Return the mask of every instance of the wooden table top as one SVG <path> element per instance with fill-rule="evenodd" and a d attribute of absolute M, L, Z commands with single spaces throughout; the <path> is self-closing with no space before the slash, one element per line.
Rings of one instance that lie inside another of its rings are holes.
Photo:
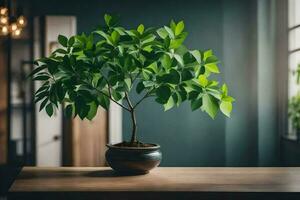
<path fill-rule="evenodd" d="M 124 191 L 131 192 L 176 192 L 180 191 L 187 192 L 300 192 L 300 168 L 209 168 L 161 167 L 151 171 L 148 175 L 130 176 L 118 176 L 109 168 L 90 168 L 66 167 L 52 168 L 24 167 L 10 189 L 10 193 L 19 192 L 76 192 L 120 192 Z"/>

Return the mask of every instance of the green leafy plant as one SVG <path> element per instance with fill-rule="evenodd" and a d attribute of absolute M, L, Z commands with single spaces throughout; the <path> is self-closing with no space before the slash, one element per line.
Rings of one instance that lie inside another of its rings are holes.
<path fill-rule="evenodd" d="M 288 114 L 292 124 L 292 127 L 296 130 L 300 130 L 300 96 L 299 94 L 294 96 L 289 100 L 288 113 Z"/>
<path fill-rule="evenodd" d="M 225 84 L 220 87 L 218 82 L 210 78 L 210 75 L 220 73 L 218 66 L 219 61 L 212 51 L 189 50 L 182 44 L 188 35 L 184 30 L 184 21 L 177 22 L 171 21 L 170 25 L 159 28 L 146 28 L 141 24 L 135 29 L 128 30 L 118 25 L 118 18 L 108 15 L 104 15 L 105 25 L 89 34 L 76 35 L 69 38 L 59 35 L 58 40 L 62 48 L 57 49 L 48 57 L 39 59 L 35 62 L 37 66 L 30 75 L 36 81 L 44 81 L 43 85 L 38 89 L 35 95 L 35 102 L 41 101 L 40 110 L 45 109 L 49 116 L 53 115 L 54 110 L 58 108 L 58 104 L 63 104 L 66 116 L 71 117 L 79 116 L 82 120 L 86 118 L 90 120 L 96 115 L 99 106 L 108 109 L 111 100 L 131 114 L 132 124 L 132 135 L 130 143 L 132 145 L 139 143 L 137 139 L 137 129 L 135 113 L 136 108 L 147 98 L 153 97 L 157 103 L 163 105 L 165 111 L 179 105 L 185 101 L 189 101 L 193 110 L 201 109 L 207 113 L 210 117 L 214 118 L 219 110 L 229 117 L 232 110 L 232 103 L 234 99 L 228 95 L 228 90 Z M 134 103 L 130 97 L 134 91 L 140 95 L 140 99 Z"/>
<path fill-rule="evenodd" d="M 300 129 L 300 95 L 298 92 L 298 94 L 294 96 L 289 99 L 288 110 L 288 115 L 291 121 L 292 127 L 297 131 L 299 131 Z M 300 81 L 300 64 L 298 64 L 297 69 L 294 71 L 292 71 L 293 75 L 297 76 L 296 77 L 296 84 L 299 85 Z"/>

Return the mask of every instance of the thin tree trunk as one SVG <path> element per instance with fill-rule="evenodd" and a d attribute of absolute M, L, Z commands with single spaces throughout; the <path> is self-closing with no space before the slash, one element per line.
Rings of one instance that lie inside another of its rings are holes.
<path fill-rule="evenodd" d="M 135 111 L 133 108 L 130 113 L 131 113 L 132 126 L 132 130 L 131 143 L 132 144 L 137 142 L 137 125 L 136 120 Z"/>
<path fill-rule="evenodd" d="M 137 125 L 136 121 L 135 110 L 129 98 L 127 93 L 125 93 L 125 97 L 127 101 L 129 108 L 130 108 L 129 111 L 131 115 L 132 125 L 132 134 L 130 143 L 133 144 L 137 142 Z"/>

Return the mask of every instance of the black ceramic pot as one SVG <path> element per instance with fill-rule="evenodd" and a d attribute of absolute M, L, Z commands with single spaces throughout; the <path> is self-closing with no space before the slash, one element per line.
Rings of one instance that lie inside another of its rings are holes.
<path fill-rule="evenodd" d="M 148 147 L 126 147 L 114 145 L 107 145 L 108 149 L 106 152 L 106 159 L 110 167 L 114 169 L 116 172 L 124 174 L 144 174 L 149 173 L 149 171 L 159 165 L 161 160 L 162 156 L 159 145 L 149 144 Z"/>

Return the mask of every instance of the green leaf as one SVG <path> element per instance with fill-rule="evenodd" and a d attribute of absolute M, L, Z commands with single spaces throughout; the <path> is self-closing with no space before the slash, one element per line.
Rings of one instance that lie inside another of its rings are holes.
<path fill-rule="evenodd" d="M 53 75 L 57 72 L 58 68 L 57 64 L 49 64 L 48 66 L 48 70 L 51 75 Z"/>
<path fill-rule="evenodd" d="M 222 101 L 233 102 L 236 100 L 234 98 L 230 96 L 225 96 L 227 97 L 223 97 L 222 100 Z"/>
<path fill-rule="evenodd" d="M 47 68 L 47 65 L 41 65 L 43 66 L 39 66 L 32 71 L 28 76 L 29 77 L 31 77 L 35 74 Z"/>
<path fill-rule="evenodd" d="M 49 83 L 45 82 L 48 83 L 45 85 L 38 89 L 35 94 L 36 97 L 45 96 L 47 96 L 49 94 L 49 90 L 50 86 L 48 85 L 47 85 Z"/>
<path fill-rule="evenodd" d="M 181 74 L 182 80 L 183 81 L 185 81 L 190 80 L 194 78 L 193 74 L 190 70 L 186 69 L 184 69 Z"/>
<path fill-rule="evenodd" d="M 42 100 L 45 96 L 36 96 L 34 102 L 35 103 L 36 103 Z"/>
<path fill-rule="evenodd" d="M 156 38 L 155 35 L 149 34 L 151 35 L 147 35 L 147 36 L 142 38 L 141 40 L 144 48 L 149 45 L 149 46 L 153 45 L 158 44 L 157 42 L 153 42 L 155 39 Z"/>
<path fill-rule="evenodd" d="M 144 25 L 142 24 L 140 24 L 137 29 L 138 32 L 142 35 L 144 32 Z"/>
<path fill-rule="evenodd" d="M 169 69 L 171 67 L 172 61 L 170 57 L 168 56 L 170 55 L 164 54 L 161 59 L 161 63 L 162 65 L 165 69 Z"/>
<path fill-rule="evenodd" d="M 74 114 L 74 110 L 72 105 L 70 104 L 66 106 L 65 111 L 65 115 L 67 118 L 71 118 Z"/>
<path fill-rule="evenodd" d="M 217 113 L 219 105 L 218 104 L 217 100 L 212 96 L 208 94 L 204 94 L 202 98 L 202 100 L 203 104 L 201 108 L 212 118 L 214 119 Z"/>
<path fill-rule="evenodd" d="M 219 61 L 217 57 L 213 55 L 208 57 L 205 59 L 205 64 L 212 63 L 216 63 L 214 64 L 219 63 Z"/>
<path fill-rule="evenodd" d="M 56 104 L 57 100 L 57 93 L 56 95 L 57 90 L 56 87 L 57 89 L 57 84 L 53 84 L 50 88 L 49 93 L 49 98 L 52 103 Z"/>
<path fill-rule="evenodd" d="M 37 81 L 41 81 L 48 80 L 50 77 L 46 75 L 39 75 L 41 76 L 37 76 L 32 79 L 32 80 Z"/>
<path fill-rule="evenodd" d="M 107 14 L 105 14 L 104 17 L 105 22 L 107 26 L 110 26 L 110 23 L 112 19 L 112 16 Z"/>
<path fill-rule="evenodd" d="M 172 21 L 171 19 L 170 26 L 173 32 L 175 32 L 176 26 L 176 24 L 173 19 Z"/>
<path fill-rule="evenodd" d="M 48 89 L 50 88 L 46 89 L 48 90 L 41 91 L 35 94 L 36 97 L 44 97 L 48 95 L 49 93 Z"/>
<path fill-rule="evenodd" d="M 221 100 L 222 96 L 222 95 L 218 89 L 215 88 L 217 87 L 211 86 L 213 87 L 209 86 L 206 88 L 207 93 L 208 93 L 213 96 L 217 99 Z"/>
<path fill-rule="evenodd" d="M 183 58 L 183 54 L 184 56 L 188 51 L 189 50 L 185 47 L 187 46 L 184 46 L 183 44 L 175 50 L 175 53 L 181 55 Z"/>
<path fill-rule="evenodd" d="M 58 37 L 58 41 L 63 47 L 67 47 L 68 45 L 68 41 L 67 37 L 63 36 L 64 35 L 59 35 Z"/>
<path fill-rule="evenodd" d="M 158 73 L 159 69 L 158 70 L 157 62 L 154 62 L 147 67 L 148 68 L 150 69 L 153 70 L 154 73 Z M 171 64 L 171 63 L 170 62 L 170 64 Z"/>
<path fill-rule="evenodd" d="M 173 39 L 170 41 L 170 45 L 169 48 L 171 49 L 175 49 L 179 48 L 182 44 L 184 40 L 185 39 Z"/>
<path fill-rule="evenodd" d="M 93 32 L 101 36 L 105 39 L 108 40 L 109 35 L 106 33 L 102 31 L 95 31 Z"/>
<path fill-rule="evenodd" d="M 103 77 L 99 78 L 99 79 L 97 83 L 97 87 L 99 90 L 103 89 L 106 85 L 107 83 L 104 77 Z"/>
<path fill-rule="evenodd" d="M 177 91 L 176 91 L 170 96 L 173 98 L 175 106 L 176 104 L 177 106 L 177 107 L 182 103 L 182 99 L 180 93 Z"/>
<path fill-rule="evenodd" d="M 194 51 L 190 51 L 190 52 L 199 64 L 201 63 L 201 55 L 199 51 L 197 50 L 192 50 Z"/>
<path fill-rule="evenodd" d="M 130 78 L 126 78 L 126 80 L 125 78 L 123 84 L 118 84 L 124 88 L 123 92 L 124 91 L 125 92 L 130 91 L 131 87 L 132 87 L 131 80 Z"/>
<path fill-rule="evenodd" d="M 75 41 L 75 37 L 74 36 L 70 37 L 70 39 L 68 41 L 68 46 L 71 47 L 74 45 Z"/>
<path fill-rule="evenodd" d="M 161 28 L 157 30 L 157 34 L 163 39 L 164 39 L 168 36 L 168 32 L 163 28 Z"/>
<path fill-rule="evenodd" d="M 90 108 L 88 113 L 86 117 L 88 120 L 91 120 L 96 116 L 98 108 L 97 104 L 95 102 L 91 102 L 89 105 Z"/>
<path fill-rule="evenodd" d="M 208 81 L 205 75 L 200 75 L 198 78 L 199 83 L 202 87 L 206 87 L 208 85 Z"/>
<path fill-rule="evenodd" d="M 99 99 L 99 103 L 101 106 L 102 107 L 107 110 L 109 109 L 110 102 L 109 98 L 103 95 L 101 95 L 100 97 L 99 95 L 98 101 Z"/>
<path fill-rule="evenodd" d="M 194 90 L 188 93 L 188 100 L 196 100 L 194 99 L 198 98 L 199 94 L 199 92 Z"/>
<path fill-rule="evenodd" d="M 164 111 L 166 111 L 174 107 L 176 104 L 172 96 L 170 96 L 170 97 L 166 104 L 164 104 Z"/>
<path fill-rule="evenodd" d="M 218 86 L 219 82 L 217 81 L 210 81 L 209 83 L 209 87 L 211 87 Z"/>
<path fill-rule="evenodd" d="M 86 102 L 84 97 L 82 96 L 78 96 L 75 100 L 75 108 L 76 112 L 81 119 L 83 120 L 87 115 L 89 111 L 90 107 Z"/>
<path fill-rule="evenodd" d="M 174 39 L 175 37 L 174 33 L 169 27 L 165 26 L 164 27 L 168 34 L 171 39 Z"/>
<path fill-rule="evenodd" d="M 149 80 L 150 78 L 150 76 L 151 72 L 149 70 L 143 69 L 142 70 L 142 75 L 144 79 L 145 80 Z"/>
<path fill-rule="evenodd" d="M 59 86 L 61 87 L 56 87 L 56 91 L 58 99 L 61 101 L 65 98 L 66 92 L 67 91 L 62 88 L 64 87 Z"/>
<path fill-rule="evenodd" d="M 208 63 L 210 64 L 205 64 L 205 68 L 211 72 L 214 73 L 220 73 L 219 69 L 217 65 L 218 64 L 212 63 Z"/>
<path fill-rule="evenodd" d="M 156 94 L 156 95 L 166 103 L 167 103 L 168 100 L 171 94 L 171 92 L 170 88 L 166 85 L 164 85 L 160 86 L 158 89 L 157 87 Z"/>
<path fill-rule="evenodd" d="M 56 53 L 64 55 L 68 53 L 66 50 L 62 49 L 57 49 L 51 54 L 58 54 Z"/>
<path fill-rule="evenodd" d="M 39 111 L 40 111 L 45 107 L 48 102 L 49 98 L 47 96 L 47 99 L 46 97 L 40 105 Z"/>
<path fill-rule="evenodd" d="M 175 31 L 175 35 L 177 36 L 181 34 L 184 29 L 184 23 L 185 22 L 181 21 L 176 25 Z"/>
<path fill-rule="evenodd" d="M 75 101 L 76 100 L 77 94 L 75 91 L 69 90 L 68 93 L 69 98 L 71 101 Z"/>
<path fill-rule="evenodd" d="M 166 78 L 167 78 L 165 81 L 172 84 L 178 84 L 180 81 L 180 75 L 178 71 L 174 69 L 171 69 L 169 75 L 168 73 Z"/>
<path fill-rule="evenodd" d="M 138 31 L 134 29 L 135 30 L 127 30 L 126 33 L 130 36 L 134 38 L 139 38 L 140 35 Z"/>
<path fill-rule="evenodd" d="M 197 99 L 193 100 L 191 102 L 191 107 L 192 111 L 196 110 L 202 106 L 202 98 Z"/>
<path fill-rule="evenodd" d="M 199 65 L 198 61 L 197 63 L 195 57 L 189 52 L 185 52 L 183 55 L 183 59 L 186 66 L 189 65 L 196 66 L 194 65 Z"/>
<path fill-rule="evenodd" d="M 78 109 L 79 113 L 78 111 L 78 116 L 83 120 L 85 118 L 86 118 L 89 111 L 89 105 L 84 104 L 82 105 L 81 106 L 79 110 Z"/>
<path fill-rule="evenodd" d="M 51 103 L 49 103 L 46 107 L 46 112 L 50 118 L 53 114 L 53 107 Z"/>
<path fill-rule="evenodd" d="M 220 109 L 222 112 L 224 114 L 228 117 L 230 117 L 230 114 L 232 110 L 232 103 L 228 101 L 222 101 L 220 105 Z"/>
<path fill-rule="evenodd" d="M 125 30 L 123 27 L 114 27 L 115 32 L 116 31 L 121 35 L 126 35 Z"/>
<path fill-rule="evenodd" d="M 136 92 L 139 94 L 143 91 L 145 87 L 142 81 L 138 83 L 136 88 Z"/>
<path fill-rule="evenodd" d="M 227 96 L 228 94 L 228 89 L 226 84 L 223 84 L 221 90 L 222 88 L 222 92 L 224 96 Z"/>
<path fill-rule="evenodd" d="M 207 58 L 213 55 L 213 51 L 210 49 L 205 51 L 204 51 L 203 55 L 203 59 L 205 62 Z"/>
<path fill-rule="evenodd" d="M 114 43 L 117 43 L 119 41 L 120 35 L 117 31 L 113 31 L 111 35 L 111 37 Z"/>
<path fill-rule="evenodd" d="M 168 37 L 166 37 L 163 42 L 164 42 L 163 45 L 164 43 L 164 48 L 169 49 L 170 45 L 170 38 Z"/>
<path fill-rule="evenodd" d="M 176 59 L 179 64 L 183 66 L 184 65 L 183 60 L 181 56 L 177 54 L 174 54 L 174 58 Z"/>
<path fill-rule="evenodd" d="M 121 93 L 114 90 L 112 90 L 112 95 L 114 99 L 114 100 L 119 101 L 121 98 L 122 100 L 122 94 Z"/>

